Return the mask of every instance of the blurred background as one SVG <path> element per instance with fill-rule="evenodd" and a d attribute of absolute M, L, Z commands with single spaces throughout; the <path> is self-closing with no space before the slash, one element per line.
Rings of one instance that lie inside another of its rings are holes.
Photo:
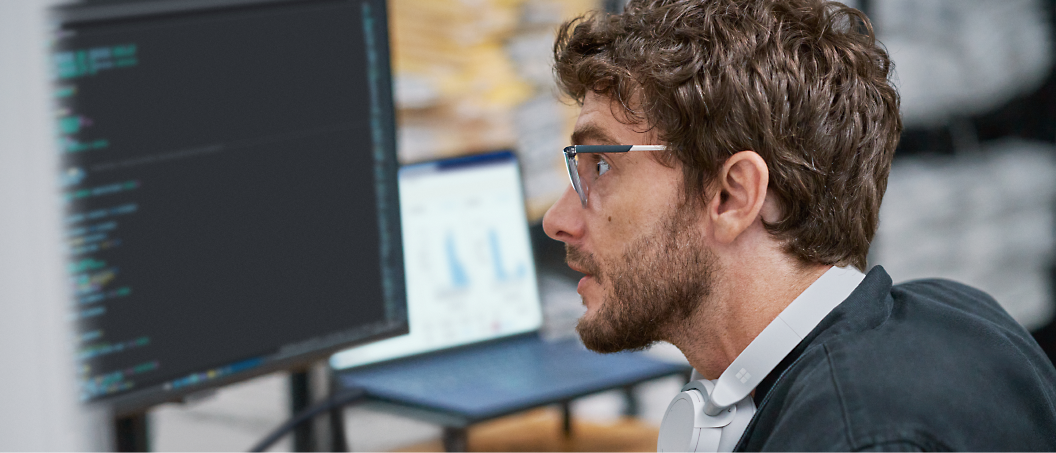
<path fill-rule="evenodd" d="M 1056 71 L 1056 0 L 862 0 L 845 2 L 866 12 L 894 60 L 906 128 L 892 169 L 869 265 L 883 265 L 896 282 L 928 277 L 951 278 L 992 294 L 1018 322 L 1032 332 L 1051 358 L 1056 350 L 1054 283 L 1056 279 Z M 550 68 L 554 29 L 563 21 L 591 10 L 620 11 L 624 0 L 388 0 L 399 161 L 402 165 L 511 148 L 520 160 L 544 319 L 544 334 L 553 338 L 569 337 L 582 310 L 574 285 L 578 277 L 563 265 L 563 246 L 546 238 L 538 222 L 569 183 L 559 151 L 566 143 L 579 108 L 558 96 Z M 66 403 L 76 399 L 54 376 L 73 371 L 69 348 L 56 333 L 66 329 L 61 274 L 38 270 L 62 267 L 61 249 L 47 240 L 58 235 L 58 213 L 45 208 L 52 178 L 39 169 L 57 168 L 45 124 L 32 118 L 48 118 L 49 75 L 45 58 L 48 2 L 0 2 L 0 104 L 0 218 L 0 286 L 5 287 L 2 303 L 9 315 L 0 320 L 3 364 L 20 364 L 0 380 L 0 438 L 23 439 L 22 443 L 0 443 L 0 449 L 106 449 L 106 433 L 95 426 L 100 417 Z M 160 406 L 151 412 L 151 445 L 156 450 L 244 450 L 289 416 L 286 375 L 275 373 L 230 386 L 195 401 Z M 438 449 L 442 431 L 437 425 L 363 408 L 346 408 L 344 421 L 352 450 Z M 658 426 L 664 410 L 682 382 L 676 376 L 637 386 L 638 420 L 646 426 Z M 620 423 L 630 401 L 619 391 L 576 400 L 571 407 L 577 419 L 605 425 Z M 662 344 L 649 353 L 676 362 L 684 360 L 675 348 Z M 43 419 L 58 420 L 55 433 L 40 427 Z M 293 449 L 287 439 L 274 449 Z"/>

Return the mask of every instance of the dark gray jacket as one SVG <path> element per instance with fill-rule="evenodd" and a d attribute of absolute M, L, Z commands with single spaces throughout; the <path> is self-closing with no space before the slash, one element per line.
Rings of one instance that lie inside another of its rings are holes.
<path fill-rule="evenodd" d="M 921 280 L 893 286 L 890 276 L 877 265 L 846 300 L 830 313 L 756 389 L 757 412 L 736 450 L 807 451 L 833 450 L 842 451 L 915 451 L 922 450 L 1021 451 L 1056 450 L 1056 370 L 1032 337 L 987 294 L 948 280 Z"/>

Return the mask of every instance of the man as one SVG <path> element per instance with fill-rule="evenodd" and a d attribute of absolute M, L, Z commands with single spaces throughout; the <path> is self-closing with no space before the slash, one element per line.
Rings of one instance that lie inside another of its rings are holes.
<path fill-rule="evenodd" d="M 555 45 L 555 73 L 563 90 L 583 105 L 571 141 L 576 145 L 666 145 L 663 151 L 578 154 L 569 166 L 575 183 L 545 215 L 544 228 L 550 237 L 566 243 L 568 265 L 585 275 L 577 287 L 588 310 L 576 327 L 585 345 L 599 353 L 642 348 L 660 340 L 675 344 L 703 377 L 715 380 L 776 316 L 833 266 L 864 269 L 900 128 L 897 93 L 888 80 L 892 66 L 863 14 L 838 3 L 813 0 L 633 0 L 621 15 L 597 14 L 564 24 Z M 755 388 L 753 398 L 758 410 L 736 447 L 741 450 L 1056 450 L 1056 371 L 1030 336 L 986 294 L 954 282 L 934 280 L 895 285 L 879 265 Z"/>

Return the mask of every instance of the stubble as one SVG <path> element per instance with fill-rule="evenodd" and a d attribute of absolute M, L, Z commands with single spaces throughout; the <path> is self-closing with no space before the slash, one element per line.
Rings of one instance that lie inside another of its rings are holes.
<path fill-rule="evenodd" d="M 641 235 L 626 246 L 620 259 L 610 262 L 601 262 L 593 255 L 566 245 L 567 262 L 575 264 L 593 276 L 598 284 L 608 283 L 602 304 L 593 315 L 585 315 L 578 323 L 576 329 L 587 348 L 600 353 L 610 353 L 628 350 L 640 350 L 665 339 L 665 333 L 679 328 L 689 316 L 708 300 L 714 279 L 716 258 L 690 227 L 694 223 L 695 212 L 683 204 L 655 231 Z"/>

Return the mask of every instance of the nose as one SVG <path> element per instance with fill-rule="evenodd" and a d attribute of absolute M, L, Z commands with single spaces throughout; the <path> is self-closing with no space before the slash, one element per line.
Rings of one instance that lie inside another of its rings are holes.
<path fill-rule="evenodd" d="M 543 220 L 543 227 L 545 232 L 550 238 L 567 243 L 575 241 L 582 237 L 584 231 L 583 214 L 584 210 L 577 193 L 570 185 L 558 200 L 545 214 Z"/>

